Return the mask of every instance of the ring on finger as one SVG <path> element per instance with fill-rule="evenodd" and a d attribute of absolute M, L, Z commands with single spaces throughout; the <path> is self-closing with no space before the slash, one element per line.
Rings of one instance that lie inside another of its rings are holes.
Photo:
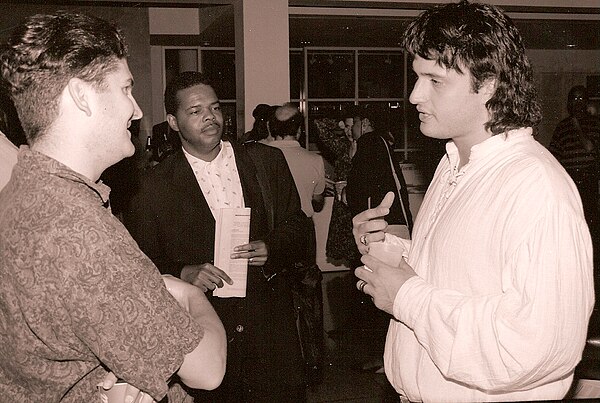
<path fill-rule="evenodd" d="M 363 280 L 359 280 L 358 284 L 357 282 L 357 287 L 360 291 L 364 293 L 364 287 L 366 286 L 367 282 Z"/>
<path fill-rule="evenodd" d="M 249 263 L 251 263 L 253 262 L 253 258 L 251 258 L 253 257 L 249 258 L 248 262 L 249 260 Z"/>
<path fill-rule="evenodd" d="M 362 234 L 364 235 L 361 235 L 359 239 L 361 244 L 365 245 L 366 247 L 368 243 L 367 242 L 367 234 Z"/>

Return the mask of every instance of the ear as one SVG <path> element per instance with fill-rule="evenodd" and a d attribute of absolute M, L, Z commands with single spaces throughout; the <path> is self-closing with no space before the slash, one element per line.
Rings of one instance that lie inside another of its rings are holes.
<path fill-rule="evenodd" d="M 176 117 L 175 116 L 171 114 L 167 114 L 167 121 L 171 129 L 175 131 L 179 132 L 179 129 Z"/>
<path fill-rule="evenodd" d="M 70 96 L 77 108 L 83 112 L 88 116 L 91 116 L 92 112 L 90 101 L 90 95 L 89 91 L 92 90 L 91 85 L 78 78 L 71 78 L 68 83 L 67 86 Z"/>

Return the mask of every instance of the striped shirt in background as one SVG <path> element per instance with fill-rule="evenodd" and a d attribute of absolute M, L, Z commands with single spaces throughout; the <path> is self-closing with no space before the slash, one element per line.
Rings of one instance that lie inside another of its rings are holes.
<path fill-rule="evenodd" d="M 585 116 L 577 119 L 570 117 L 563 120 L 558 124 L 554 132 L 549 148 L 553 155 L 558 159 L 575 182 L 589 176 L 599 176 L 599 171 L 600 121 L 597 117 L 591 116 Z M 578 123 L 582 133 L 576 128 Z"/>

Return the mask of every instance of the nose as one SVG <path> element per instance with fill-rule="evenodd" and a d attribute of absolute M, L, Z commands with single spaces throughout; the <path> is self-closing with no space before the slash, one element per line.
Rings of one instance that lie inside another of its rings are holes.
<path fill-rule="evenodd" d="M 204 121 L 213 120 L 215 120 L 215 114 L 212 108 L 206 108 L 206 112 L 204 116 Z"/>
<path fill-rule="evenodd" d="M 424 85 L 421 79 L 417 79 L 417 80 L 409 97 L 409 101 L 410 103 L 415 105 L 423 102 L 426 98 Z"/>
<path fill-rule="evenodd" d="M 143 113 L 134 97 L 133 96 L 131 97 L 134 108 L 134 112 L 131 120 L 137 120 L 142 118 L 143 117 Z"/>

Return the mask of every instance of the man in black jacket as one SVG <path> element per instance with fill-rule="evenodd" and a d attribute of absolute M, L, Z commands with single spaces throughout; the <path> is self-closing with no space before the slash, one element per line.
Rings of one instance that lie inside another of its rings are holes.
<path fill-rule="evenodd" d="M 391 227 L 399 231 L 394 234 L 408 239 L 409 230 L 412 226 L 412 217 L 410 211 L 406 184 L 392 148 L 393 139 L 385 124 L 384 113 L 375 109 L 371 106 L 361 108 L 355 108 L 353 115 L 352 135 L 357 144 L 356 152 L 352 159 L 352 165 L 348 176 L 346 190 L 346 199 L 353 216 L 371 207 L 379 205 L 387 193 L 391 191 L 395 193 L 395 198 L 386 220 Z"/>
<path fill-rule="evenodd" d="M 241 146 L 222 140 L 223 117 L 217 96 L 206 77 L 196 72 L 185 72 L 176 77 L 165 89 L 165 103 L 169 125 L 180 134 L 182 148 L 154 167 L 142 181 L 141 189 L 134 198 L 125 220 L 128 227 L 141 248 L 154 262 L 161 272 L 175 275 L 205 291 L 224 324 L 229 342 L 226 374 L 222 385 L 215 392 L 202 392 L 195 401 L 227 402 L 301 402 L 305 400 L 303 364 L 296 326 L 291 293 L 286 278 L 294 263 L 303 259 L 306 251 L 307 220 L 300 208 L 300 200 L 283 154 L 277 149 L 260 144 Z M 227 207 L 251 207 L 250 243 L 235 247 L 231 258 L 248 259 L 246 297 L 221 298 L 212 295 L 212 290 L 232 281 L 228 275 L 214 264 L 215 222 L 219 209 Z"/>

